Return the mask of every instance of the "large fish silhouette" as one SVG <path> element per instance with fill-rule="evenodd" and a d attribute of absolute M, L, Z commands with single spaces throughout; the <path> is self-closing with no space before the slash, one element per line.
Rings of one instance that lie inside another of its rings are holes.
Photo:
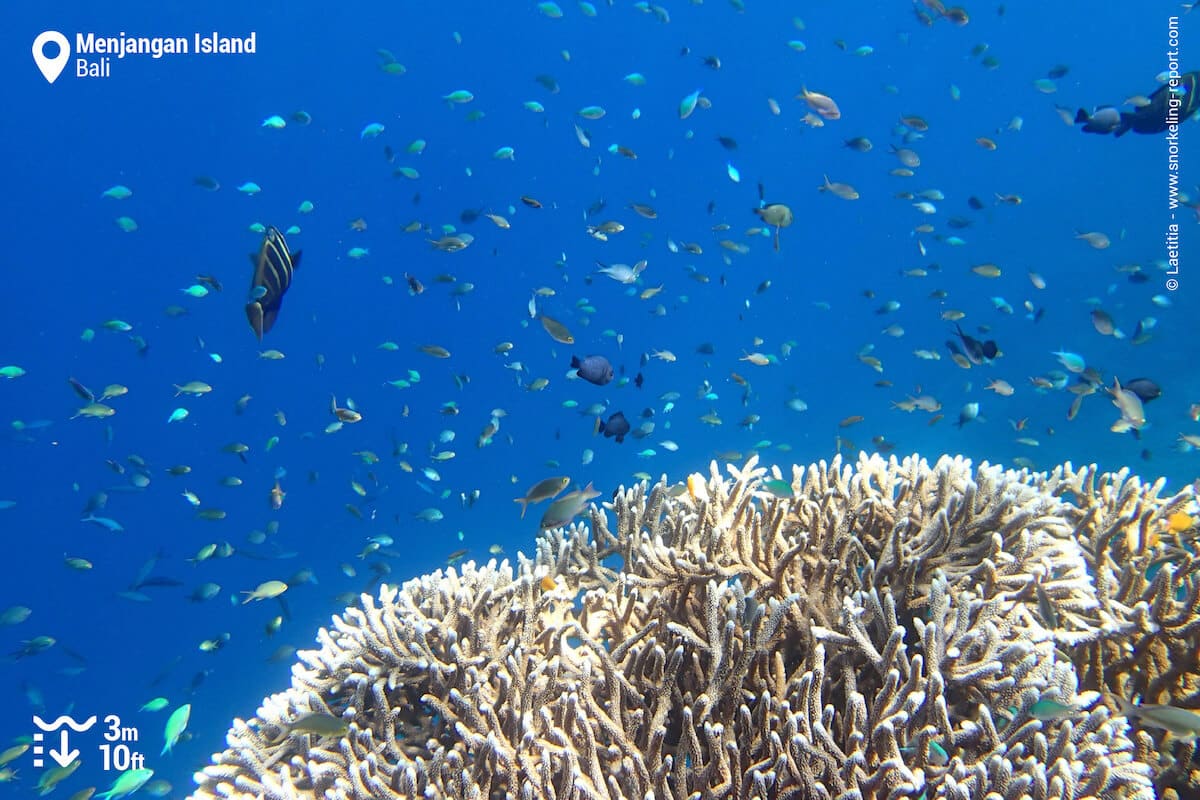
<path fill-rule="evenodd" d="M 274 225 L 266 229 L 261 247 L 257 253 L 251 253 L 250 257 L 254 270 L 250 291 L 250 296 L 245 308 L 248 320 L 259 341 L 271 329 L 279 313 L 283 297 L 291 284 L 293 274 L 300 261 L 301 251 L 290 252 L 282 233 Z"/>
<path fill-rule="evenodd" d="M 1103 106 L 1090 113 L 1083 109 L 1076 111 L 1075 124 L 1083 124 L 1083 132 L 1113 135 L 1119 137 L 1130 131 L 1142 134 L 1155 134 L 1165 132 L 1171 123 L 1180 124 L 1200 109 L 1200 72 L 1194 70 L 1179 77 L 1174 87 L 1168 84 L 1161 86 L 1148 97 L 1149 103 L 1131 112 L 1121 111 L 1111 106 Z"/>

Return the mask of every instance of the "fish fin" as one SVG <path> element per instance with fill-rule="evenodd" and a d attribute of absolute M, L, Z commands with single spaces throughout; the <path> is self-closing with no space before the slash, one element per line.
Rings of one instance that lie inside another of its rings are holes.
<path fill-rule="evenodd" d="M 571 358 L 570 367 L 574 369 L 578 369 L 582 366 L 578 356 L 574 355 Z"/>
<path fill-rule="evenodd" d="M 615 436 L 615 439 L 618 444 L 623 443 L 625 434 L 622 433 Z"/>
<path fill-rule="evenodd" d="M 1082 108 L 1079 108 L 1076 113 L 1074 120 L 1075 124 L 1080 124 L 1088 122 L 1090 118 L 1090 116 L 1086 110 Z"/>
<path fill-rule="evenodd" d="M 301 257 L 302 251 L 298 250 L 290 254 L 290 258 L 291 264 L 293 270 L 298 268 Z"/>
<path fill-rule="evenodd" d="M 521 504 L 521 519 L 524 518 L 529 504 L 527 499 L 523 497 L 519 498 L 514 498 L 514 502 Z"/>
<path fill-rule="evenodd" d="M 270 308 L 263 310 L 263 333 L 270 331 L 272 325 L 275 325 L 275 319 L 280 313 L 280 307 L 276 306 L 275 308 Z M 263 338 L 261 335 L 259 338 Z"/>
<path fill-rule="evenodd" d="M 247 304 L 245 308 L 248 320 L 259 342 L 261 342 L 264 332 L 264 313 L 261 304 L 256 301 Z"/>

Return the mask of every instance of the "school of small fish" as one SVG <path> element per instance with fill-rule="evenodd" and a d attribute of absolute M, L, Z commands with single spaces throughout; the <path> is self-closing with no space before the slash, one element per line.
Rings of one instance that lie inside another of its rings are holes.
<path fill-rule="evenodd" d="M 987 101 L 980 81 L 1002 76 L 1000 49 L 973 37 L 978 28 L 1004 40 L 1005 6 L 956 7 L 932 0 L 899 3 L 892 41 L 845 40 L 853 21 L 815 24 L 743 3 L 595 3 L 519 5 L 518 24 L 551 45 L 540 72 L 507 75 L 506 91 L 438 79 L 436 68 L 383 47 L 363 54 L 362 97 L 344 98 L 336 116 L 277 107 L 268 90 L 240 135 L 303 149 L 317 136 L 351 175 L 314 174 L 300 197 L 292 164 L 259 159 L 254 175 L 218 164 L 178 188 L 239 222 L 202 231 L 226 256 L 219 264 L 169 252 L 170 292 L 152 296 L 161 320 L 117 293 L 97 301 L 74 353 L 50 365 L 26 354 L 20 341 L 0 345 L 0 394 L 11 429 L 2 451 L 8 470 L 19 469 L 23 446 L 79 441 L 69 475 L 73 507 L 39 509 L 50 535 L 64 539 L 56 576 L 135 607 L 169 603 L 213 609 L 186 654 L 148 653 L 134 672 L 154 695 L 139 714 L 171 709 L 160 760 L 190 740 L 189 721 L 204 715 L 202 685 L 239 641 L 230 630 L 251 614 L 263 637 L 253 645 L 256 661 L 288 662 L 297 647 L 273 639 L 285 629 L 303 644 L 313 632 L 295 621 L 294 604 L 336 609 L 415 571 L 409 549 L 434 542 L 445 565 L 505 554 L 505 546 L 577 519 L 615 483 L 757 454 L 803 463 L 861 449 L 965 452 L 1035 470 L 1064 459 L 1151 458 L 1166 451 L 1188 481 L 1198 468 L 1181 459 L 1200 448 L 1200 399 L 1190 362 L 1152 376 L 1142 367 L 1176 344 L 1158 335 L 1178 311 L 1159 237 L 1123 225 L 1122 211 L 1080 213 L 1022 173 L 1050 140 L 1095 171 L 1139 137 L 1077 141 L 1076 120 L 1048 100 L 1071 70 L 1047 54 L 1046 71 L 1003 100 Z M 122 260 L 153 225 L 152 196 L 132 166 L 92 195 L 114 240 L 93 247 Z M 67 631 L 38 630 L 38 598 L 13 598 L 0 613 L 0 632 L 14 662 L 60 652 L 76 675 L 102 654 L 74 650 Z M 555 37 L 608 15 L 638 30 L 628 63 L 582 63 Z M 764 51 L 760 64 L 722 54 L 708 26 L 751 26 Z M 893 67 L 936 38 L 953 41 L 936 83 Z M 100 796 L 168 795 L 172 786 L 148 768 L 129 768 Z M 342 736 L 345 723 L 317 712 L 297 719 L 277 735 Z M 34 709 L 58 709 L 80 698 L 25 682 L 21 691 Z M 137 540 L 144 559 L 115 566 L 104 552 L 111 536 Z M 1194 720 L 1147 705 L 1123 713 L 1198 733 Z M 236 557 L 253 562 L 255 579 L 228 585 L 224 564 Z M 18 779 L 11 766 L 31 740 L 0 753 L 0 783 Z M 0 487 L 0 520 L 31 501 Z M 470 37 L 438 30 L 460 58 L 470 58 Z M 66 767 L 40 776 L 43 795 L 72 776 Z M 1053 241 L 1054 259 L 1023 232 L 1028 225 Z M 1190 218 L 1200 214 L 1200 190 L 1180 196 Z M 1046 699 L 1036 714 L 1075 713 Z M 371 188 L 340 194 L 342 181 Z M 786 482 L 766 489 L 790 497 Z"/>

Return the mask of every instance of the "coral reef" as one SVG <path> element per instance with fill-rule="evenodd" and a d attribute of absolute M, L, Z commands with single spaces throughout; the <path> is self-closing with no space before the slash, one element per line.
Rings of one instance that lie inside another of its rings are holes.
<path fill-rule="evenodd" d="M 1048 474 L 1008 471 L 945 456 L 936 463 L 862 455 L 853 467 L 836 459 L 783 473 L 756 464 L 689 477 L 686 483 L 623 488 L 585 523 L 540 534 L 534 557 L 440 571 L 364 597 L 318 633 L 318 649 L 300 652 L 289 690 L 267 698 L 253 719 L 234 721 L 224 750 L 197 777 L 196 798 L 268 797 L 637 798 L 945 798 L 959 800 L 1037 798 L 1153 798 L 1155 781 L 1187 779 L 1157 755 L 1158 733 L 1136 732 L 1108 709 L 1105 693 L 1186 705 L 1198 683 L 1194 629 L 1200 624 L 1194 559 L 1178 536 L 1164 536 L 1164 519 L 1195 505 L 1190 491 L 1160 499 L 1161 485 L 1065 465 Z M 309 731 L 297 721 L 311 713 L 342 728 Z"/>
<path fill-rule="evenodd" d="M 1113 474 L 1098 474 L 1095 465 L 1076 472 L 1068 464 L 1053 471 L 1042 484 L 1046 490 L 1071 500 L 1066 510 L 1075 538 L 1083 551 L 1098 603 L 1087 624 L 1102 633 L 1071 651 L 1082 685 L 1125 697 L 1140 696 L 1142 703 L 1170 704 L 1190 708 L 1200 707 L 1200 559 L 1196 552 L 1196 501 L 1192 487 L 1168 497 L 1160 497 L 1165 481 L 1146 483 L 1125 469 Z M 1154 766 L 1157 786 L 1163 792 L 1173 789 L 1194 797 L 1200 790 L 1200 765 L 1191 765 L 1195 742 L 1177 742 L 1168 749 L 1159 733 L 1139 730 L 1136 735 L 1138 758 Z M 1182 517 L 1184 525 L 1173 524 Z"/>

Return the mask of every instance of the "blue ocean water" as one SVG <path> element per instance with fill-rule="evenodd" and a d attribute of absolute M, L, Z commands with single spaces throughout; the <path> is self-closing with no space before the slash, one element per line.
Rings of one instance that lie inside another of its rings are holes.
<path fill-rule="evenodd" d="M 2 652 L 42 635 L 57 641 L 46 652 L 0 664 L 0 742 L 32 734 L 32 717 L 115 715 L 138 730 L 147 765 L 182 797 L 229 727 L 289 680 L 289 661 L 267 661 L 281 643 L 301 647 L 377 573 L 397 582 L 442 566 L 459 549 L 475 560 L 530 549 L 544 505 L 521 519 L 514 499 L 543 477 L 563 474 L 608 493 L 640 472 L 680 479 L 721 456 L 801 464 L 876 447 L 1048 468 L 1064 460 L 1133 470 L 1180 487 L 1196 478 L 1196 457 L 1178 436 L 1198 433 L 1195 320 L 1200 304 L 1190 271 L 1196 213 L 1180 207 L 1180 288 L 1166 289 L 1168 151 L 1163 135 L 1086 136 L 1055 113 L 1151 93 L 1167 63 L 1168 16 L 1184 12 L 1176 3 L 1115 6 L 970 2 L 970 24 L 921 23 L 909 2 L 805 4 L 709 2 L 648 4 L 563 4 L 556 19 L 531 2 L 325 5 L 210 3 L 203 9 L 132 3 L 9 10 L 0 61 L 7 83 L 5 242 L 0 361 L 26 372 L 1 384 L 0 525 L 6 547 L 0 607 L 28 606 L 28 620 L 0 630 Z M 255 54 L 114 59 L 110 77 L 42 79 L 29 44 L 46 29 L 101 36 L 255 35 Z M 257 224 L 300 227 L 287 241 L 304 254 L 276 326 L 259 345 L 243 315 Z M 1147 376 L 1162 386 L 1138 435 L 1108 430 L 1119 414 L 1102 388 L 1068 421 L 1069 391 L 1036 389 L 1029 378 L 1061 371 L 1054 350 L 1077 352 L 1105 383 Z M 964 331 L 998 343 L 1002 356 L 966 371 L 950 361 L 948 309 L 962 310 Z M 128 387 L 109 419 L 70 419 L 82 404 L 67 382 Z M 654 432 L 620 443 L 594 435 L 595 417 L 580 412 L 598 401 Z M 107 786 L 95 731 L 75 737 L 84 764 L 57 792 Z M 568 378 L 570 355 L 605 354 L 623 379 L 601 387 Z M 795 213 L 776 253 L 757 216 L 759 186 Z M 318 583 L 292 585 L 280 602 L 240 604 L 241 592 L 310 568 Z M 808 126 L 802 86 L 836 99 L 842 118 Z M 160 757 L 167 713 L 191 702 L 189 737 Z M 152 573 L 182 585 L 144 588 L 147 603 L 118 596 L 155 555 Z M 1194 124 L 1183 125 L 1180 186 L 1196 198 Z M 644 260 L 649 264 L 632 288 L 595 273 L 596 265 Z M 79 520 L 89 497 L 103 490 L 118 533 Z M 328 434 L 330 396 L 357 406 L 364 420 Z M 555 343 L 527 310 L 537 288 L 536 310 L 568 326 L 575 344 Z M 891 408 L 911 394 L 936 396 L 945 418 Z M 460 253 L 432 250 L 445 225 L 476 238 Z M 28 752 L 15 761 L 17 792 L 29 793 L 40 774 Z M 918 151 L 914 176 L 897 177 L 889 144 Z M 217 276 L 225 289 L 197 299 L 182 293 L 201 274 Z M 937 189 L 936 214 L 922 215 L 902 193 Z M 1097 306 L 1110 314 L 1125 338 L 1100 335 L 1088 315 Z M 856 202 L 816 191 L 825 176 L 858 189 Z M 468 208 L 506 216 L 510 229 L 460 219 Z M 174 385 L 198 379 L 214 387 L 205 397 L 175 397 Z M 234 555 L 189 563 L 203 545 L 228 542 Z M 680 120 L 679 101 L 698 89 L 710 105 Z M 188 602 L 192 588 L 209 580 L 223 586 L 216 600 Z M 1058 64 L 1069 68 L 1048 95 L 1033 84 Z M 585 229 L 612 219 L 626 228 L 601 242 Z M 495 409 L 506 412 L 490 445 L 476 446 Z M 1179 19 L 1185 71 L 1196 21 Z M 360 559 L 369 537 L 387 535 L 396 544 Z M 185 490 L 226 518 L 198 519 Z M 1104 231 L 1112 245 L 1094 250 L 1075 235 Z M 930 126 L 919 139 L 898 120 L 914 114 Z M 273 512 L 268 495 L 278 474 L 287 499 Z M 956 426 L 961 407 L 974 401 L 980 419 Z M 137 712 L 156 695 L 170 699 L 167 711 Z M 246 539 L 274 521 L 279 529 L 260 545 Z M 843 146 L 858 135 L 875 143 L 867 154 Z M 1013 385 L 1011 397 L 984 390 L 996 378 Z M 455 106 L 441 98 L 463 88 L 475 99 Z M 88 558 L 92 570 L 69 570 L 63 556 Z M 985 262 L 1002 268 L 992 280 L 969 270 Z M 701 253 L 671 252 L 667 242 L 700 244 Z M 101 196 L 115 184 L 133 190 L 126 200 Z M 418 352 L 421 344 L 447 348 L 448 360 Z M 221 182 L 215 193 L 193 185 L 202 174 Z M 597 121 L 576 114 L 590 104 L 607 110 Z M 413 518 L 426 507 L 444 513 L 437 523 Z M 656 220 L 634 214 L 631 202 L 653 206 Z M 250 446 L 244 460 L 223 449 L 236 441 Z M 881 372 L 857 358 L 871 344 Z M 745 255 L 722 248 L 722 238 L 749 246 Z M 127 334 L 104 329 L 115 318 L 133 326 Z M 751 352 L 772 357 L 765 367 L 741 359 Z M 386 72 L 380 48 L 405 66 Z M 263 627 L 284 613 L 282 629 L 268 637 Z M 290 121 L 280 130 L 261 124 L 273 114 Z M 420 372 L 409 389 L 385 384 Z M 216 653 L 198 646 L 229 635 Z M 426 287 L 411 296 L 406 272 Z"/>

